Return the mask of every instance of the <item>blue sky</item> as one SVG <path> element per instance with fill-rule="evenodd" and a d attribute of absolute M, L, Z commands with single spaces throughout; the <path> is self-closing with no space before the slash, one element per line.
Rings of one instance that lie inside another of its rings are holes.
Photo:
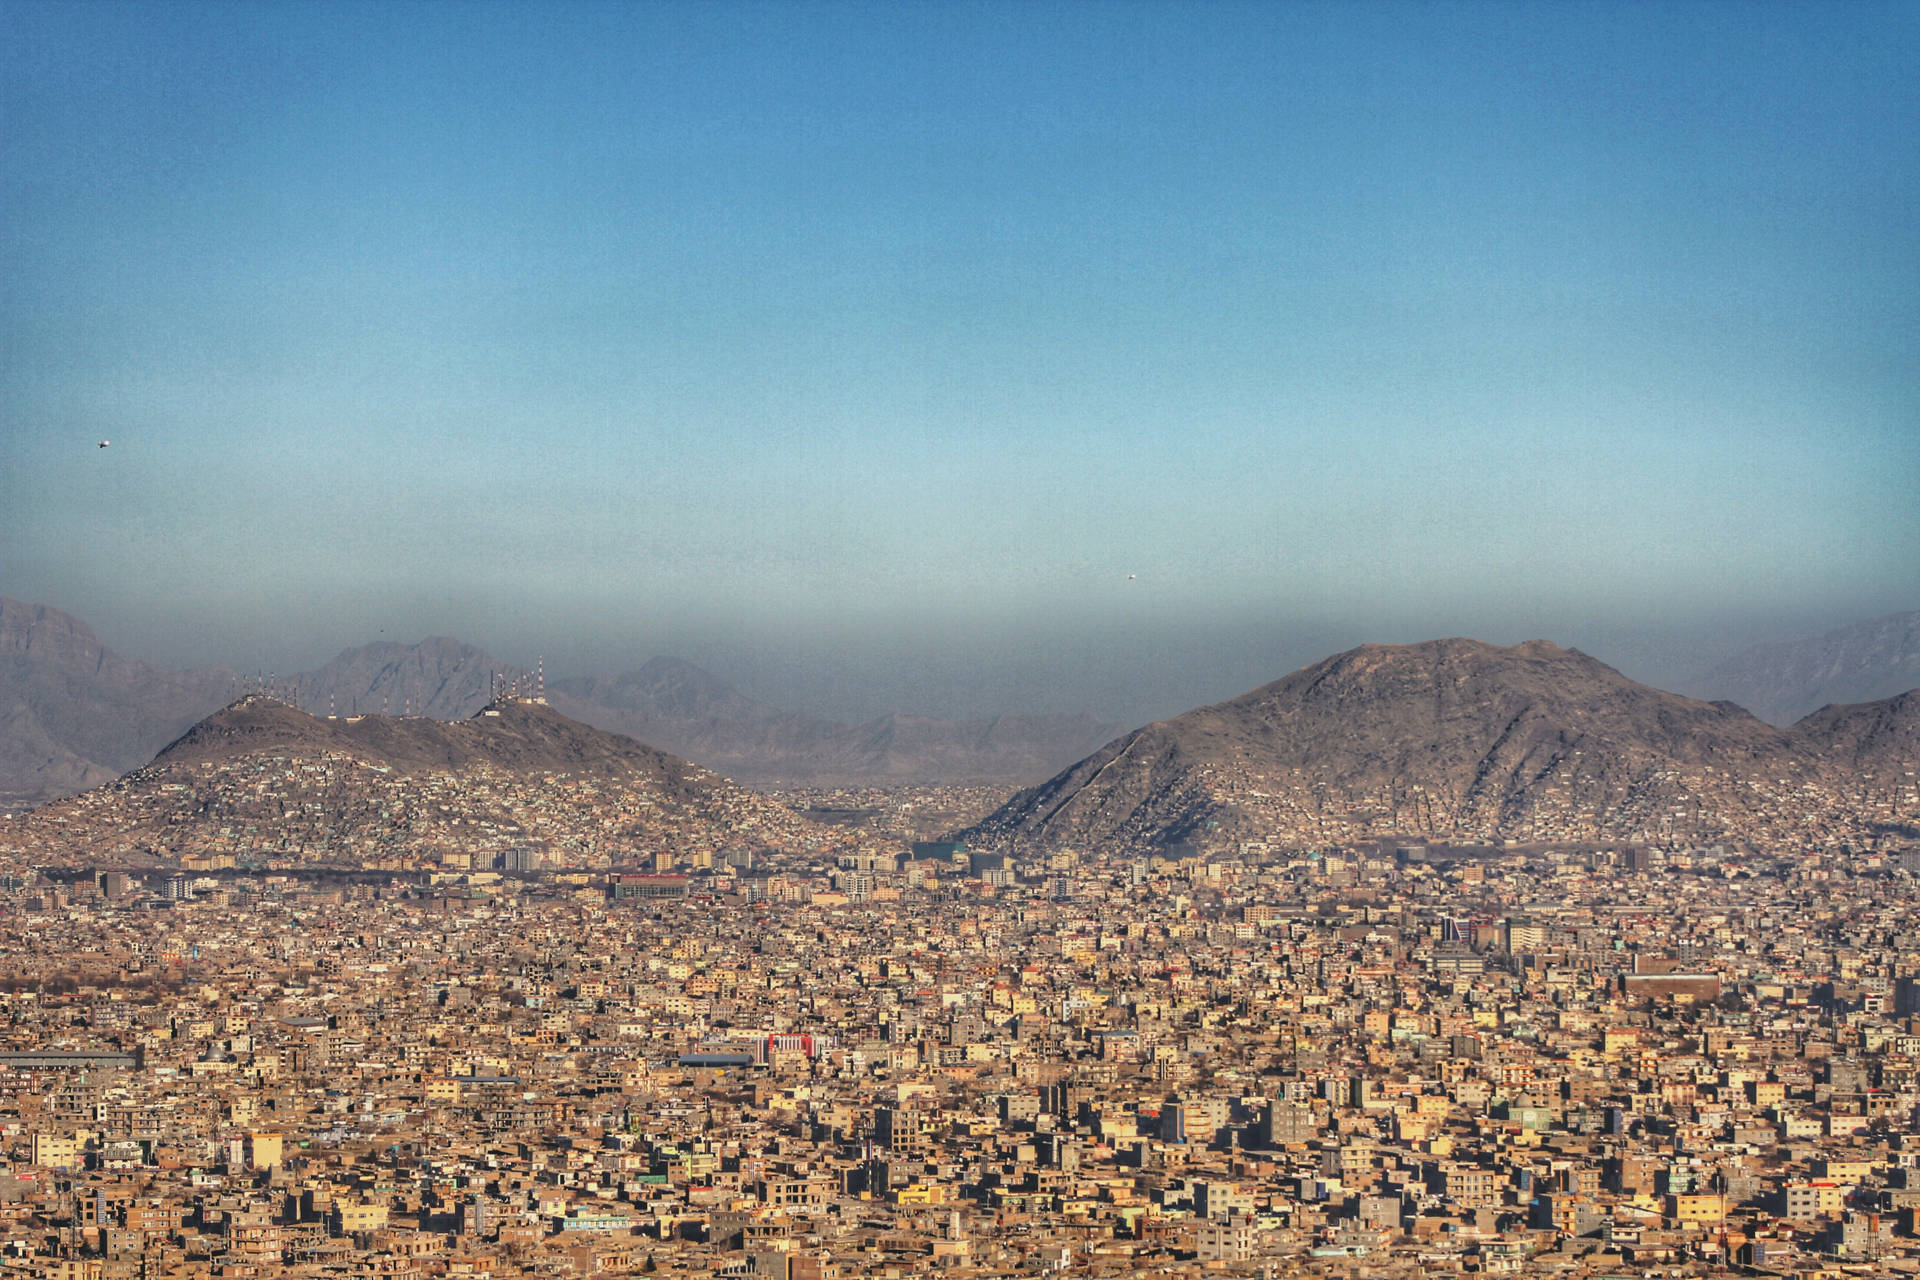
<path fill-rule="evenodd" d="M 369 639 L 451 634 L 550 670 L 616 672 L 659 652 L 687 656 L 776 701 L 842 714 L 1082 708 L 1131 720 L 1230 695 L 1350 643 L 1461 634 L 1574 643 L 1639 676 L 1670 681 L 1743 644 L 1920 604 L 1920 4 L 45 4 L 0 0 L 0 593 L 74 611 L 133 657 L 289 670 Z"/>

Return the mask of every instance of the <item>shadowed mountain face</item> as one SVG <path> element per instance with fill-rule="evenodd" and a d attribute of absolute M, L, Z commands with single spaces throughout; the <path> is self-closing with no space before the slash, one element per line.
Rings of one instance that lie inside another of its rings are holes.
<path fill-rule="evenodd" d="M 1793 725 L 1789 735 L 1839 763 L 1863 770 L 1913 769 L 1920 758 L 1920 690 L 1913 690 L 1883 701 L 1825 707 Z M 1910 777 L 1905 784 L 1911 789 L 1914 784 Z"/>
<path fill-rule="evenodd" d="M 106 782 L 150 758 L 159 748 L 234 694 L 236 678 L 227 671 L 175 672 L 124 659 L 103 645 L 85 623 L 56 610 L 0 598 L 0 808 L 36 803 Z"/>
<path fill-rule="evenodd" d="M 1853 774 L 1862 762 L 1911 759 L 1911 712 L 1863 708 L 1790 734 L 1729 703 L 1705 703 L 1641 686 L 1592 658 L 1539 640 L 1505 649 L 1466 639 L 1406 646 L 1366 646 L 1332 657 L 1241 697 L 1137 730 L 1014 800 L 969 835 L 981 841 L 1147 848 L 1182 840 L 1232 847 L 1243 841 L 1307 844 L 1393 835 L 1456 839 L 1579 840 L 1722 840 L 1758 836 L 1798 839 L 1815 830 L 1850 828 L 1878 806 L 1910 804 L 1887 777 L 1882 797 Z"/>
<path fill-rule="evenodd" d="M 1854 624 L 1812 639 L 1760 646 L 1745 651 L 1688 682 L 1688 690 L 1706 696 L 1730 699 L 1773 724 L 1786 726 L 1829 704 L 1850 704 L 1885 699 L 1920 687 L 1920 612 L 1908 612 Z"/>
<path fill-rule="evenodd" d="M 660 849 L 713 851 L 737 844 L 768 846 L 801 839 L 813 828 L 793 813 L 698 766 L 527 702 L 506 701 L 462 722 L 396 717 L 319 718 L 264 695 L 248 695 L 195 725 L 146 766 L 107 786 L 39 808 L 6 828 L 8 842 L 80 865 L 104 856 L 135 861 L 194 852 L 230 854 L 239 860 L 430 867 L 444 854 L 487 858 L 515 847 L 562 851 L 569 866 L 621 865 Z"/>

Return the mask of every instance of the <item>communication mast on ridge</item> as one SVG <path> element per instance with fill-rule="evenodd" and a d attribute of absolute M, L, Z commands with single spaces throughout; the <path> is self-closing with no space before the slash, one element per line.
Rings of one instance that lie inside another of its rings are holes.
<path fill-rule="evenodd" d="M 541 654 L 537 659 L 535 691 L 533 701 L 542 705 L 547 704 L 544 689 L 544 658 Z"/>

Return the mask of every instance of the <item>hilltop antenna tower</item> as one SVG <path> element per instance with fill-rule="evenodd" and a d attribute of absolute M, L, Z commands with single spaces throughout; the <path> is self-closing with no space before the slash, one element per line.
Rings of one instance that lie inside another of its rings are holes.
<path fill-rule="evenodd" d="M 535 692 L 533 700 L 537 703 L 544 705 L 546 701 L 544 689 L 544 658 L 542 654 L 537 658 Z"/>

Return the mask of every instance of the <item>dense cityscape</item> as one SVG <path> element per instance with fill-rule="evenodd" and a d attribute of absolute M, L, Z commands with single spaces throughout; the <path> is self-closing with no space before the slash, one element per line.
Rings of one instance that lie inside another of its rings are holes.
<path fill-rule="evenodd" d="M 1225 0 L 0 0 L 0 1280 L 1283 1280 L 1920 1278 L 1920 0 Z"/>
<path fill-rule="evenodd" d="M 1088 1275 L 1885 1274 L 1920 1270 L 1920 983 L 1914 895 L 1920 848 L 1894 837 L 1867 847 L 1367 843 L 1011 852 L 928 838 L 929 813 L 958 826 L 991 801 L 976 789 L 870 790 L 796 794 L 787 827 L 676 849 L 673 828 L 582 848 L 444 817 L 408 856 L 289 860 L 270 821 L 171 857 L 89 866 L 9 838 L 0 925 L 6 1029 L 0 1059 L 0 1273 L 53 1277 L 599 1275 L 837 1277 Z M 444 813 L 485 812 L 496 793 L 443 780 Z M 560 790 L 551 805 L 591 814 L 595 800 Z"/>

